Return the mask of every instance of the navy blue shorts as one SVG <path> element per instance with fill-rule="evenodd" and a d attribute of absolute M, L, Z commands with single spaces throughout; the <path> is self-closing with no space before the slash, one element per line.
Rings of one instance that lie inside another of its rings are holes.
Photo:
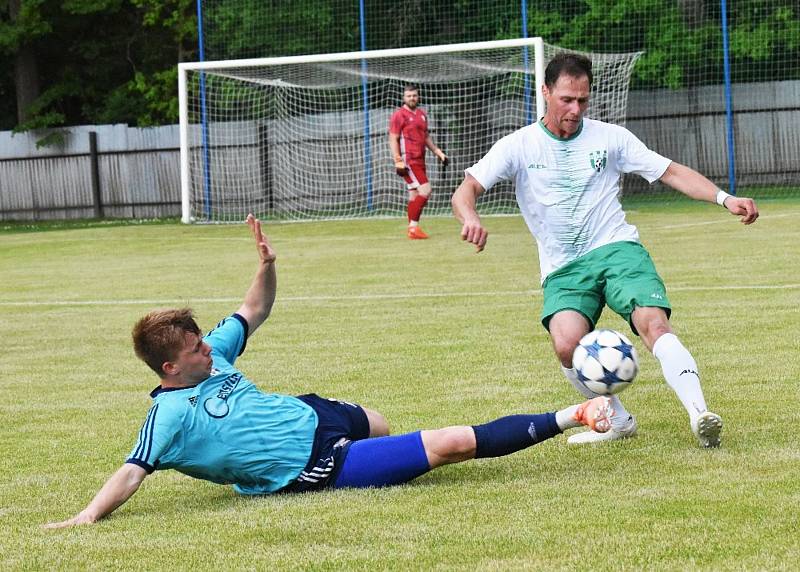
<path fill-rule="evenodd" d="M 352 442 L 368 438 L 370 433 L 369 420 L 363 408 L 356 404 L 321 397 L 315 394 L 297 396 L 302 401 L 314 409 L 318 417 L 318 423 L 311 455 L 308 463 L 295 482 L 283 488 L 281 492 L 303 492 L 323 489 L 334 483 L 344 464 L 344 459 Z"/>

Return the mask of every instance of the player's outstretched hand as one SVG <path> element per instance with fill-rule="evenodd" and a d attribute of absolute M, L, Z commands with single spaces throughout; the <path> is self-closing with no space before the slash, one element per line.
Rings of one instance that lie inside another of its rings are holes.
<path fill-rule="evenodd" d="M 82 512 L 76 516 L 67 520 L 59 522 L 54 522 L 42 525 L 42 528 L 49 529 L 56 529 L 65 528 L 78 525 L 91 524 L 96 521 Z"/>
<path fill-rule="evenodd" d="M 252 232 L 255 240 L 258 253 L 261 261 L 268 264 L 273 263 L 276 259 L 276 253 L 272 248 L 268 238 L 262 231 L 261 223 L 252 213 L 247 216 L 246 221 Z"/>
<path fill-rule="evenodd" d="M 408 175 L 408 171 L 407 167 L 405 163 L 402 159 L 395 159 L 394 163 L 397 175 L 404 177 Z"/>
<path fill-rule="evenodd" d="M 437 158 L 439 159 L 443 166 L 443 167 L 447 167 L 449 163 L 449 159 L 445 153 L 440 149 L 437 149 L 436 154 Z"/>
<path fill-rule="evenodd" d="M 481 252 L 484 248 L 488 238 L 488 232 L 482 225 L 480 219 L 476 218 L 475 219 L 465 220 L 462 227 L 461 234 L 461 239 L 473 244 L 476 246 L 476 252 Z"/>
<path fill-rule="evenodd" d="M 732 196 L 725 199 L 724 205 L 732 214 L 741 216 L 741 223 L 748 225 L 756 221 L 759 215 L 757 207 L 753 199 L 749 198 Z"/>

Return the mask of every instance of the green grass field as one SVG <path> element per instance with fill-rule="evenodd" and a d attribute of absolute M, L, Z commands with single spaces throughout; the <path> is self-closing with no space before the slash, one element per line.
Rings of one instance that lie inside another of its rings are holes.
<path fill-rule="evenodd" d="M 77 569 L 548 570 L 552 569 L 797 570 L 800 502 L 800 448 L 797 443 L 800 328 L 800 200 L 763 202 L 761 220 L 746 228 L 716 206 L 648 204 L 629 211 L 667 284 L 676 331 L 699 363 L 708 403 L 725 418 L 722 449 L 699 450 L 678 400 L 662 380 L 658 364 L 637 339 L 643 370 L 623 400 L 639 420 L 640 434 L 632 440 L 585 448 L 570 447 L 563 436 L 509 457 L 448 466 L 395 489 L 327 492 L 295 496 L 241 498 L 230 489 L 168 472 L 155 472 L 128 503 L 96 525 L 57 531 L 42 530 L 42 523 L 68 518 L 83 508 L 132 448 L 158 379 L 132 354 L 129 331 L 137 318 L 153 307 L 192 305 L 205 329 L 237 307 L 254 271 L 256 254 L 245 226 L 126 225 L 36 232 L 17 226 L 0 234 L 0 325 L 2 329 L 0 459 L 0 569 Z M 535 246 L 520 217 L 485 218 L 491 236 L 486 251 L 478 256 L 458 238 L 458 224 L 450 218 L 427 218 L 430 241 L 408 242 L 400 219 L 270 225 L 267 230 L 278 253 L 279 293 L 271 318 L 252 339 L 237 365 L 264 390 L 294 394 L 308 392 L 355 401 L 385 413 L 395 432 L 486 421 L 505 414 L 553 410 L 579 400 L 561 374 L 538 318 L 541 302 Z M 606 312 L 600 325 L 628 331 L 621 319 Z"/>

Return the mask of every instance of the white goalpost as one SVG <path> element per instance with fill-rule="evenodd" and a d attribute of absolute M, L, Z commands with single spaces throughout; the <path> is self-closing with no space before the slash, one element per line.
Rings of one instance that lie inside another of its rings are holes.
<path fill-rule="evenodd" d="M 450 165 L 445 169 L 429 156 L 428 173 L 434 191 L 426 212 L 449 210 L 449 198 L 463 176 L 463 170 L 479 159 L 497 139 L 544 115 L 544 102 L 540 96 L 546 60 L 561 49 L 545 44 L 540 37 L 489 42 L 374 51 L 179 64 L 182 222 L 239 222 L 250 212 L 267 219 L 322 219 L 370 216 L 399 216 L 406 211 L 405 183 L 395 175 L 387 139 L 389 117 L 401 103 L 404 84 L 418 85 L 422 104 L 428 113 L 430 136 L 450 157 Z M 592 58 L 596 86 L 588 116 L 617 123 L 624 122 L 628 82 L 637 54 L 585 54 Z M 508 212 L 517 208 L 510 183 L 497 187 L 482 197 L 478 208 L 483 212 Z"/>

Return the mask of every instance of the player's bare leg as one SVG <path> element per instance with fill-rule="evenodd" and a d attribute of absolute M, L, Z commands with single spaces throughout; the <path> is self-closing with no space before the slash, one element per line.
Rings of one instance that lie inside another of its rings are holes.
<path fill-rule="evenodd" d="M 574 310 L 563 310 L 553 315 L 549 323 L 549 329 L 554 350 L 561 364 L 563 373 L 577 391 L 590 400 L 598 396 L 579 381 L 576 373 L 572 365 L 572 355 L 581 338 L 591 330 L 591 325 L 584 315 Z M 571 436 L 567 441 L 572 444 L 578 444 L 621 439 L 633 436 L 637 429 L 635 418 L 626 410 L 617 396 L 610 396 L 610 403 L 615 413 L 612 419 L 612 427 L 610 431 L 597 431 L 591 430 Z"/>
<path fill-rule="evenodd" d="M 388 423 L 383 415 L 376 411 L 363 407 L 362 408 L 367 416 L 370 430 L 369 434 L 369 438 L 386 436 L 390 434 L 390 431 Z"/>
<path fill-rule="evenodd" d="M 607 397 L 599 397 L 584 403 L 572 406 L 554 413 L 509 415 L 480 425 L 470 426 L 455 426 L 400 435 L 353 441 L 336 484 L 336 488 L 389 486 L 408 482 L 440 466 L 480 458 L 500 457 L 517 452 L 554 437 L 567 429 L 583 425 L 598 431 L 608 429 L 613 410 Z"/>
<path fill-rule="evenodd" d="M 614 411 L 609 398 L 605 396 L 600 396 L 580 404 L 572 406 L 554 413 L 539 415 L 512 415 L 478 426 L 455 426 L 437 430 L 422 431 L 421 436 L 430 467 L 434 468 L 446 464 L 456 463 L 475 458 L 495 457 L 507 455 L 548 439 L 568 429 L 583 425 L 598 433 L 609 431 Z"/>

